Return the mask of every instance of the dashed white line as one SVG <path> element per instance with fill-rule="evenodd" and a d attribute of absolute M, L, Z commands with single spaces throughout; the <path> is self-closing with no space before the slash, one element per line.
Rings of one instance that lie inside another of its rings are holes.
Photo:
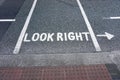
<path fill-rule="evenodd" d="M 24 36 L 28 27 L 29 24 L 33 13 L 37 3 L 37 0 L 34 0 L 33 4 L 30 11 L 28 15 L 25 23 L 19 37 L 13 52 L 13 54 L 18 54 L 20 50 Z"/>
<path fill-rule="evenodd" d="M 120 15 L 119 17 L 105 17 L 102 19 L 120 19 Z"/>
<path fill-rule="evenodd" d="M 15 19 L 0 19 L 0 22 L 15 22 L 17 20 Z"/>
<path fill-rule="evenodd" d="M 88 30 L 90 33 L 90 35 L 92 39 L 94 46 L 96 50 L 97 51 L 101 51 L 101 49 L 96 37 L 91 25 L 86 14 L 82 5 L 80 1 L 81 0 L 77 0 L 77 2 L 83 17 L 87 26 Z"/>

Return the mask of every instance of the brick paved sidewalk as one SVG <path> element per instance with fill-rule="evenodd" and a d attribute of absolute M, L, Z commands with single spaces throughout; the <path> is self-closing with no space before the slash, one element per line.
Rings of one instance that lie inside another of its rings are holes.
<path fill-rule="evenodd" d="M 97 64 L 99 65 L 92 65 L 82 66 L 84 65 L 80 66 L 64 66 L 58 67 L 60 66 L 56 67 L 24 67 L 20 68 L 22 67 L 6 68 L 0 68 L 0 80 L 120 80 L 118 79 L 112 78 L 111 73 L 109 73 L 112 67 L 109 66 L 111 65 L 107 65 L 107 68 L 106 65 L 102 64 Z"/>

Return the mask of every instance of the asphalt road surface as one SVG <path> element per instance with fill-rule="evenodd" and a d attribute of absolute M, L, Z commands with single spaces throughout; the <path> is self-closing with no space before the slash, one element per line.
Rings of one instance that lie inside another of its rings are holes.
<path fill-rule="evenodd" d="M 14 19 L 15 17 L 19 11 L 24 1 L 25 0 L 0 0 L 0 19 Z M 4 35 L 7 31 L 11 23 L 12 22 L 7 21 L 9 22 L 0 22 L 0 41 Z"/>
<path fill-rule="evenodd" d="M 8 16 L 0 14 L 0 16 L 6 16 L 5 18 L 13 19 L 14 17 L 15 21 L 10 21 L 11 25 L 6 29 L 5 27 L 4 35 L 4 37 L 2 33 L 0 45 L 0 54 L 55 54 L 62 53 L 60 54 L 75 53 L 97 53 L 104 52 L 119 51 L 120 47 L 120 26 L 119 28 L 120 22 L 120 1 L 118 0 L 67 0 L 24 0 L 26 1 L 21 1 L 21 6 L 18 2 L 14 3 L 11 2 L 11 4 L 14 4 L 16 9 L 10 9 L 10 7 L 7 7 L 8 11 L 6 14 L 8 15 Z M 6 0 L 0 7 L 0 11 L 4 11 L 4 7 L 1 6 L 8 6 L 10 4 L 4 4 L 11 1 Z M 7 26 L 8 22 L 4 22 L 1 22 L 0 27 L 2 27 L 1 25 L 4 24 Z M 15 14 L 11 15 L 9 15 L 13 12 Z M 0 17 L 0 18 L 4 18 L 5 17 Z M 16 0 L 12 0 L 13 2 Z M 23 6 L 22 2 L 24 2 Z"/>

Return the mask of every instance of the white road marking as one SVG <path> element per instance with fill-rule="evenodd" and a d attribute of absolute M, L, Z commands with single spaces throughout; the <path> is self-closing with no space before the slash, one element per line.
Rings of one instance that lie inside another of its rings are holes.
<path fill-rule="evenodd" d="M 96 50 L 97 51 L 101 51 L 101 49 L 96 37 L 91 25 L 85 12 L 83 7 L 82 6 L 81 2 L 79 1 L 81 0 L 77 0 L 77 2 L 81 12 L 86 24 L 88 29 L 90 33 L 90 35 L 92 39 L 94 46 Z"/>
<path fill-rule="evenodd" d="M 15 22 L 17 20 L 15 19 L 0 19 L 0 22 Z"/>
<path fill-rule="evenodd" d="M 25 23 L 19 37 L 13 52 L 13 54 L 18 54 L 20 50 L 24 36 L 28 27 L 29 24 L 33 13 L 37 3 L 37 0 L 34 0 L 33 4 L 30 11 L 28 15 Z"/>
<path fill-rule="evenodd" d="M 120 19 L 120 17 L 105 17 L 102 19 Z"/>
<path fill-rule="evenodd" d="M 105 37 L 109 40 L 111 40 L 114 36 L 114 35 L 107 32 L 104 33 L 106 34 L 100 34 L 96 36 L 99 37 Z"/>

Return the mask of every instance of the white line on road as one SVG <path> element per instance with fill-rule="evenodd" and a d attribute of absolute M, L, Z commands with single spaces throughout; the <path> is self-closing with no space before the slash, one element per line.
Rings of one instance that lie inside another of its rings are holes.
<path fill-rule="evenodd" d="M 25 23 L 19 37 L 13 52 L 13 54 L 18 54 L 20 50 L 24 36 L 28 27 L 29 24 L 33 13 L 37 3 L 37 0 L 34 0 L 33 4 L 30 11 L 28 15 Z"/>
<path fill-rule="evenodd" d="M 91 25 L 85 12 L 83 7 L 82 6 L 81 2 L 79 1 L 81 0 L 77 0 L 77 2 L 79 6 L 81 12 L 86 24 L 88 29 L 90 33 L 90 35 L 91 37 L 96 50 L 97 51 L 101 51 L 101 49 L 96 37 Z"/>
<path fill-rule="evenodd" d="M 120 17 L 105 17 L 102 19 L 120 19 Z"/>
<path fill-rule="evenodd" d="M 104 33 L 106 34 L 98 34 L 97 37 L 107 37 L 108 40 L 110 40 L 114 37 L 116 37 L 114 35 L 107 32 Z"/>
<path fill-rule="evenodd" d="M 15 22 L 17 20 L 15 19 L 0 19 L 0 22 Z"/>

